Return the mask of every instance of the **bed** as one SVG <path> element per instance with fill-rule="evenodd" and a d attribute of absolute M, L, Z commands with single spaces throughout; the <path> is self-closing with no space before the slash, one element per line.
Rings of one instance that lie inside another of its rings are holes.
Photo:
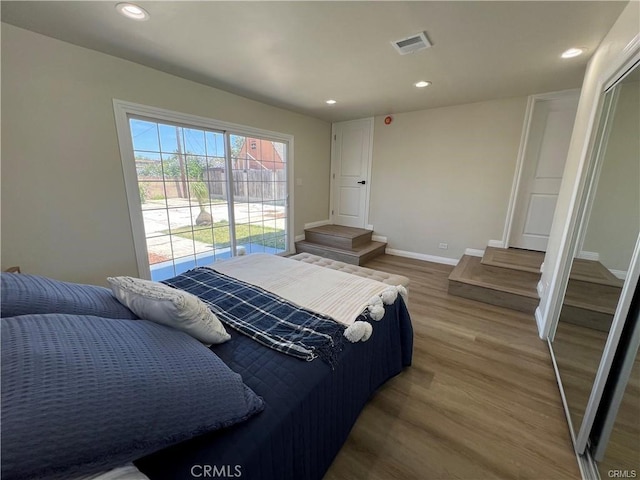
<path fill-rule="evenodd" d="M 383 319 L 376 321 L 370 339 L 353 343 L 345 341 L 334 365 L 319 359 L 304 361 L 268 347 L 232 329 L 228 329 L 232 339 L 209 349 L 232 370 L 240 375 L 245 385 L 264 401 L 264 409 L 247 420 L 219 430 L 203 434 L 135 460 L 134 465 L 150 479 L 243 478 L 262 480 L 275 479 L 321 479 L 346 439 L 360 412 L 376 389 L 411 364 L 413 335 L 408 311 L 400 294 L 393 303 L 385 306 Z M 273 283 L 274 275 L 268 271 L 271 267 L 253 274 L 247 268 L 247 260 L 241 260 L 234 273 L 246 281 L 246 275 L 254 275 L 256 285 Z M 302 299 L 294 285 L 305 280 L 296 280 L 280 289 L 280 294 L 290 292 L 300 302 L 313 303 L 324 294 L 320 285 L 311 296 L 307 288 Z M 298 266 L 301 262 L 286 260 L 284 264 L 291 269 L 307 269 L 301 277 L 325 276 L 324 268 L 311 265 Z M 334 271 L 338 282 L 357 283 L 354 276 Z M 220 269 L 230 276 L 231 263 Z M 261 258 L 270 264 L 272 260 Z"/>

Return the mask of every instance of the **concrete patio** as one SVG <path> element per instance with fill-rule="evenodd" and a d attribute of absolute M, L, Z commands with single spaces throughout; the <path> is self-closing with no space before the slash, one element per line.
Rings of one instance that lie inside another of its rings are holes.
<path fill-rule="evenodd" d="M 210 263 L 220 258 L 227 258 L 231 255 L 229 246 L 215 248 L 213 244 L 190 239 L 171 233 L 179 229 L 193 226 L 194 231 L 213 228 L 222 230 L 228 237 L 229 208 L 227 202 L 211 203 L 204 207 L 211 214 L 214 225 L 196 225 L 196 220 L 201 210 L 196 199 L 171 198 L 158 200 L 147 200 L 142 207 L 149 261 L 153 270 L 166 267 L 165 263 L 173 264 L 170 259 L 184 258 L 188 261 L 198 259 L 197 264 Z M 236 225 L 249 224 L 286 231 L 286 207 L 266 203 L 235 203 L 234 214 Z M 242 245 L 247 254 L 254 251 L 277 250 L 257 244 Z"/>

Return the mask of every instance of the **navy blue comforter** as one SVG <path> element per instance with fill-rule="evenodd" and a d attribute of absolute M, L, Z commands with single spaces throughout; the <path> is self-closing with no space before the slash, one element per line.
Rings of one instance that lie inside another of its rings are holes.
<path fill-rule="evenodd" d="M 346 344 L 334 371 L 324 362 L 305 362 L 268 348 L 243 335 L 233 332 L 231 340 L 221 345 L 212 346 L 212 350 L 233 370 L 241 374 L 245 383 L 266 401 L 264 411 L 248 421 L 223 430 L 202 436 L 156 453 L 135 462 L 139 469 L 153 480 L 168 479 L 177 480 L 199 478 L 241 478 L 245 480 L 306 480 L 321 479 L 345 441 L 362 408 L 376 389 L 411 363 L 413 334 L 409 315 L 403 300 L 399 297 L 393 305 L 387 306 L 384 318 L 375 324 L 372 337 L 365 343 Z"/>

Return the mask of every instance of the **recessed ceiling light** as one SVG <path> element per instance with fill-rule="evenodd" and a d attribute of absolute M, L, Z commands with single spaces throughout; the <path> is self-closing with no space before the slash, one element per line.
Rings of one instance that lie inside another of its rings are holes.
<path fill-rule="evenodd" d="M 140 7 L 134 4 L 128 3 L 120 3 L 116 5 L 117 11 L 123 15 L 127 17 L 135 20 L 142 21 L 149 20 L 150 16 L 148 12 Z"/>
<path fill-rule="evenodd" d="M 330 105 L 332 105 L 337 103 L 337 101 L 333 99 L 328 99 L 330 100 L 326 100 L 326 103 Z"/>
<path fill-rule="evenodd" d="M 428 86 L 431 85 L 431 82 L 427 81 L 420 81 L 416 83 L 415 82 L 415 87 L 419 88 L 423 88 Z"/>
<path fill-rule="evenodd" d="M 580 48 L 571 48 L 562 53 L 561 57 L 565 59 L 570 58 L 576 57 L 580 55 L 584 52 L 584 49 Z"/>

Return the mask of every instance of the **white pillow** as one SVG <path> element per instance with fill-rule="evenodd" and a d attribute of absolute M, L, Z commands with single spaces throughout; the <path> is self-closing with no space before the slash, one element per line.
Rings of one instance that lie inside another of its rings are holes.
<path fill-rule="evenodd" d="M 107 279 L 115 296 L 123 304 L 135 313 L 138 317 L 181 330 L 202 342 L 208 344 L 217 344 L 225 342 L 231 338 L 220 321 L 204 302 L 194 295 L 156 282 L 130 277 L 111 277 Z"/>

